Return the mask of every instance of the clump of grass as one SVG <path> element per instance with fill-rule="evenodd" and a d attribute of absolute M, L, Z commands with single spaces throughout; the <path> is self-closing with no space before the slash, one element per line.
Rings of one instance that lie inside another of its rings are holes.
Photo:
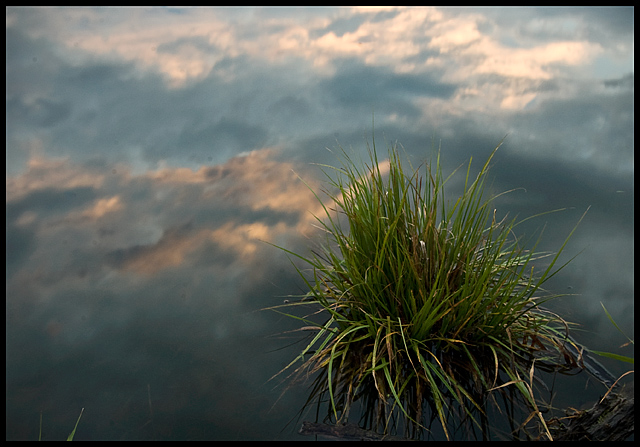
<path fill-rule="evenodd" d="M 490 163 L 499 146 L 495 148 L 474 179 L 469 161 L 462 195 L 453 202 L 445 200 L 444 186 L 451 177 L 443 178 L 439 150 L 435 163 L 405 170 L 397 145 L 389 148 L 389 160 L 380 164 L 373 142 L 368 163 L 357 163 L 343 151 L 342 167 L 325 166 L 331 192 L 326 191 L 336 208 L 323 204 L 325 215 L 316 219 L 329 238 L 326 248 L 308 257 L 284 250 L 310 265 L 312 274 L 298 269 L 309 290 L 302 300 L 289 302 L 286 306 L 318 305 L 324 320 L 318 324 L 315 317 L 287 314 L 303 321 L 306 330 L 314 330 L 311 340 L 285 370 L 302 361 L 296 372 L 316 375 L 308 405 L 315 399 L 329 401 L 329 417 L 336 423 L 346 422 L 353 403 L 360 400 L 364 405 L 363 423 L 387 433 L 393 428 L 403 426 L 406 435 L 416 437 L 436 419 L 447 437 L 462 419 L 486 433 L 486 403 L 496 394 L 520 398 L 528 409 L 529 419 L 537 418 L 544 434 L 550 436 L 534 395 L 535 364 L 550 368 L 566 366 L 567 324 L 558 316 L 539 307 L 553 296 L 544 292 L 540 286 L 560 269 L 554 267 L 569 238 L 555 255 L 536 253 L 535 246 L 528 251 L 514 233 L 516 219 L 497 221 L 492 202 L 497 196 L 487 197 L 485 185 Z M 538 273 L 532 262 L 548 255 L 551 262 Z"/>

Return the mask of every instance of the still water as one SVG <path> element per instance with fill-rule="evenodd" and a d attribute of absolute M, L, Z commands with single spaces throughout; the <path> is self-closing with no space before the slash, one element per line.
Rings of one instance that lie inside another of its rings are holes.
<path fill-rule="evenodd" d="M 385 153 L 388 142 L 400 142 L 414 166 L 425 162 L 440 145 L 445 174 L 472 158 L 476 170 L 507 133 L 492 170 L 494 192 L 517 189 L 495 202 L 499 213 L 524 217 L 566 207 L 519 226 L 523 236 L 545 227 L 539 250 L 557 250 L 585 211 L 589 210 L 564 251 L 563 260 L 575 259 L 546 285 L 552 292 L 572 294 L 549 305 L 581 328 L 574 337 L 590 348 L 633 356 L 633 350 L 605 316 L 603 303 L 629 338 L 634 336 L 633 227 L 633 21 L 626 9 L 504 9 L 197 8 L 193 9 L 7 8 L 6 329 L 6 439 L 37 439 L 42 416 L 42 439 L 66 439 L 84 407 L 75 439 L 110 440 L 228 440 L 300 439 L 296 417 L 306 398 L 306 386 L 296 385 L 282 395 L 289 382 L 271 378 L 295 357 L 301 346 L 294 321 L 264 309 L 305 291 L 290 259 L 271 243 L 305 254 L 322 240 L 313 216 L 323 211 L 307 186 L 319 192 L 323 184 L 322 165 L 340 163 L 332 151 L 339 145 L 364 158 L 374 130 L 378 152 Z M 583 375 L 557 381 L 555 403 L 558 407 L 590 405 L 604 390 Z M 623 364 L 605 359 L 601 361 L 617 377 L 628 369 Z M 463 175 L 451 178 L 451 198 L 461 189 Z"/>

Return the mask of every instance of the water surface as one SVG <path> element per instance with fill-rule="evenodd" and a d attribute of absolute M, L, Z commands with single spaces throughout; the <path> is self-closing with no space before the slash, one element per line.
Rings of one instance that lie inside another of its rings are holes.
<path fill-rule="evenodd" d="M 602 312 L 602 302 L 628 336 L 633 337 L 633 167 L 634 137 L 633 8 L 394 9 L 306 8 L 8 8 L 6 30 L 6 192 L 7 439 L 37 439 L 41 413 L 44 439 L 65 439 L 84 407 L 76 439 L 297 439 L 297 424 L 287 426 L 305 400 L 304 386 L 285 394 L 271 378 L 297 354 L 296 337 L 282 334 L 296 323 L 262 310 L 304 290 L 289 259 L 267 242 L 305 253 L 318 240 L 312 214 L 322 211 L 300 178 L 316 189 L 323 178 L 319 164 L 338 162 L 331 151 L 337 144 L 365 156 L 375 115 L 376 147 L 399 141 L 415 165 L 424 162 L 440 144 L 445 173 L 472 158 L 478 168 L 494 147 L 508 135 L 495 160 L 493 188 L 497 191 L 521 188 L 498 201 L 499 213 L 526 216 L 553 209 L 568 208 L 521 226 L 524 235 L 546 225 L 541 250 L 556 250 L 588 207 L 588 213 L 566 249 L 564 259 L 579 256 L 548 284 L 553 291 L 576 294 L 551 305 L 583 329 L 575 338 L 596 349 L 633 354 Z M 585 406 L 602 392 L 593 382 L 562 381 L 557 405 Z M 623 364 L 604 362 L 616 375 L 626 371 Z M 463 181 L 456 177 L 451 184 L 452 198 Z"/>

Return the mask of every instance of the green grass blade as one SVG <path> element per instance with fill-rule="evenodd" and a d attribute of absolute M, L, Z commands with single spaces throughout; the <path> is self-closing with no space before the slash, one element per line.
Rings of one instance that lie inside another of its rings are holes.
<path fill-rule="evenodd" d="M 69 435 L 67 439 L 67 441 L 73 441 L 77 428 L 83 413 L 84 409 L 83 407 L 78 418 L 73 430 Z"/>

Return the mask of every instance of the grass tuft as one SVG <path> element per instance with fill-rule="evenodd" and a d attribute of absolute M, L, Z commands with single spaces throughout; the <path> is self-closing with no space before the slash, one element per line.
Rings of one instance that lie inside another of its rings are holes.
<path fill-rule="evenodd" d="M 418 437 L 437 420 L 448 440 L 462 422 L 477 427 L 484 437 L 488 429 L 487 404 L 502 395 L 503 399 L 520 399 L 528 410 L 526 423 L 537 418 L 543 435 L 550 436 L 534 395 L 535 368 L 563 368 L 576 361 L 567 357 L 568 323 L 540 306 L 553 297 L 540 286 L 559 271 L 556 263 L 571 234 L 556 254 L 536 252 L 537 241 L 529 251 L 516 235 L 517 220 L 497 219 L 492 203 L 497 196 L 487 196 L 485 185 L 490 163 L 500 146 L 495 148 L 476 176 L 472 176 L 471 161 L 467 164 L 463 194 L 453 202 L 445 200 L 444 187 L 451 176 L 443 178 L 439 150 L 433 163 L 406 170 L 397 144 L 388 149 L 388 159 L 381 163 L 373 141 L 367 163 L 356 163 L 343 149 L 340 167 L 323 166 L 331 187 L 326 192 L 336 208 L 323 205 L 325 215 L 315 217 L 328 238 L 326 247 L 308 257 L 282 249 L 311 266 L 310 272 L 298 270 L 309 290 L 301 300 L 278 306 L 277 310 L 302 321 L 306 330 L 313 329 L 311 340 L 284 370 L 294 369 L 298 374 L 315 375 L 308 403 L 328 401 L 328 418 L 335 423 L 345 423 L 356 400 L 363 403 L 361 423 L 385 433 L 402 428 L 408 437 Z M 289 309 L 313 304 L 325 318 L 318 324 L 316 315 L 301 317 Z M 533 262 L 547 256 L 547 266 L 539 269 Z"/>

